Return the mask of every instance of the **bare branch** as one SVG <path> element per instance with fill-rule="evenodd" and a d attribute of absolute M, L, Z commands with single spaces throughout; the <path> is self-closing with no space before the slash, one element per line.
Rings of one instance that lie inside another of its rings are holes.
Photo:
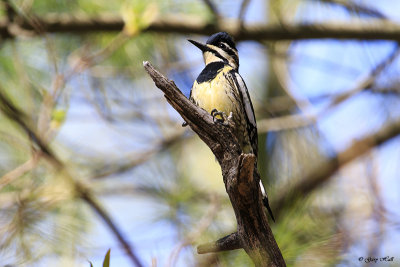
<path fill-rule="evenodd" d="M 386 21 L 380 21 L 373 23 L 351 23 L 345 22 L 337 23 L 305 25 L 278 25 L 254 24 L 248 25 L 241 29 L 239 20 L 231 20 L 225 19 L 216 24 L 210 24 L 206 21 L 200 18 L 179 16 L 174 15 L 168 16 L 167 15 L 154 21 L 143 31 L 148 32 L 166 33 L 197 34 L 209 35 L 219 31 L 226 31 L 232 34 L 236 40 L 288 40 L 311 39 L 327 39 L 378 40 L 389 40 L 400 41 L 400 25 Z M 125 24 L 120 16 L 110 15 L 103 15 L 94 17 L 86 16 L 76 16 L 65 14 L 58 14 L 56 15 L 49 15 L 34 19 L 41 25 L 40 32 L 45 31 L 51 33 L 65 33 L 69 32 L 80 33 L 109 32 L 121 32 Z M 12 26 L 19 27 L 23 32 L 30 31 L 37 34 L 37 30 L 32 26 L 30 21 L 23 20 L 17 25 Z M 8 29 L 11 25 L 5 20 L 0 21 L 0 35 L 4 38 L 12 37 L 9 33 Z"/>

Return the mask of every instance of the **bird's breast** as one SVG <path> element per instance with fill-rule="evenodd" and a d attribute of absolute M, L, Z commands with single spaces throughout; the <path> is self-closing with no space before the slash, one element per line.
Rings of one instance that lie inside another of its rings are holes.
<path fill-rule="evenodd" d="M 196 104 L 210 113 L 214 109 L 224 112 L 228 116 L 230 112 L 234 112 L 234 105 L 233 101 L 234 97 L 234 93 L 233 88 L 230 82 L 226 78 L 224 74 L 227 72 L 223 69 L 217 74 L 215 78 L 207 82 L 197 83 L 199 82 L 195 81 L 192 90 L 192 97 Z"/>

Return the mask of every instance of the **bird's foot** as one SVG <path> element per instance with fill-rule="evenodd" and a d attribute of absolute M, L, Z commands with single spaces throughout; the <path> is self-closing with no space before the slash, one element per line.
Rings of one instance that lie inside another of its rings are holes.
<path fill-rule="evenodd" d="M 227 118 L 226 114 L 223 112 L 216 110 L 218 109 L 213 109 L 211 112 L 211 114 L 213 118 L 213 122 L 215 122 L 223 124 Z M 217 118 L 218 115 L 221 118 Z"/>

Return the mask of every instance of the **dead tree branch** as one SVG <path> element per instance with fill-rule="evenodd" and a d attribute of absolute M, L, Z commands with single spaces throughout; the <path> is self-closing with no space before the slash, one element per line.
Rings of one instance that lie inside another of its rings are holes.
<path fill-rule="evenodd" d="M 224 124 L 214 123 L 212 117 L 204 110 L 196 106 L 185 97 L 177 87 L 174 82 L 169 80 L 160 73 L 148 62 L 144 62 L 144 67 L 155 83 L 157 87 L 163 91 L 167 100 L 189 125 L 209 147 L 216 157 L 221 167 L 226 190 L 229 196 L 237 221 L 237 232 L 212 244 L 202 245 L 198 248 L 199 253 L 204 253 L 243 248 L 257 266 L 286 266 L 283 258 L 268 223 L 266 215 L 263 209 L 262 198 L 259 186 L 259 176 L 254 169 L 255 156 L 252 154 L 243 154 L 238 143 L 231 130 L 233 122 L 230 120 Z"/>
<path fill-rule="evenodd" d="M 203 254 L 213 252 L 217 252 L 233 250 L 242 248 L 239 239 L 238 232 L 235 232 L 218 240 L 215 242 L 204 244 L 198 246 L 197 251 L 199 254 Z"/>

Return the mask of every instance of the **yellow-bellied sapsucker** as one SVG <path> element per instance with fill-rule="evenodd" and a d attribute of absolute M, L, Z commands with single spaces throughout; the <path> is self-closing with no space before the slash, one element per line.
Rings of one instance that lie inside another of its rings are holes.
<path fill-rule="evenodd" d="M 217 122 L 223 121 L 223 118 L 232 113 L 232 119 L 235 125 L 234 133 L 244 153 L 253 153 L 257 159 L 258 149 L 258 140 L 256 120 L 253 107 L 248 90 L 244 81 L 238 72 L 239 64 L 238 52 L 234 42 L 230 35 L 225 32 L 220 32 L 211 36 L 205 44 L 190 40 L 189 41 L 201 50 L 203 54 L 204 60 L 206 66 L 199 75 L 194 83 L 190 93 L 190 100 L 200 107 L 210 113 Z M 260 179 L 260 187 L 263 197 L 263 202 L 267 209 L 272 219 L 274 219 L 263 184 Z"/>

